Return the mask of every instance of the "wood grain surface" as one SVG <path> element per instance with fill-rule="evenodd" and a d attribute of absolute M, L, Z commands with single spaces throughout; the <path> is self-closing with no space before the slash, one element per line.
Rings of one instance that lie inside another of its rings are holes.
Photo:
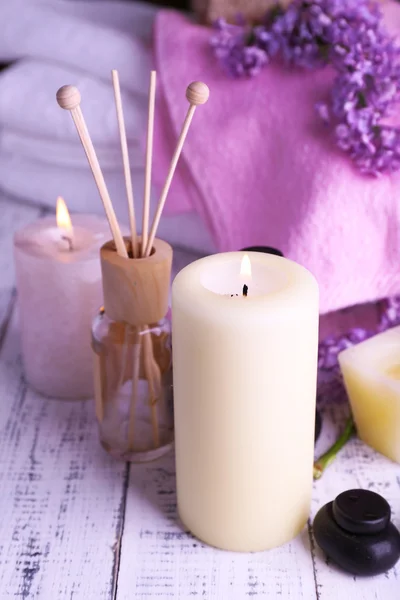
<path fill-rule="evenodd" d="M 205 546 L 181 528 L 176 508 L 174 463 L 172 454 L 146 466 L 130 466 L 112 459 L 99 447 L 93 402 L 68 402 L 40 397 L 25 386 L 20 358 L 12 254 L 12 232 L 39 215 L 40 211 L 0 194 L 0 581 L 0 599 L 83 600 L 143 600 L 203 598 L 207 600 L 241 600 L 256 598 L 299 600 L 344 600 L 351 597 L 360 600 L 398 600 L 400 596 L 400 566 L 384 575 L 370 579 L 356 578 L 341 572 L 325 558 L 316 546 L 310 524 L 297 539 L 283 547 L 266 553 L 244 554 L 224 552 Z M 344 450 L 320 481 L 315 483 L 311 520 L 318 508 L 345 489 L 362 487 L 382 493 L 392 505 L 394 523 L 400 528 L 400 468 L 355 439 Z M 326 408 L 322 435 L 317 448 L 318 454 L 327 448 L 344 422 L 347 406 Z M 178 253 L 176 257 L 180 267 L 191 258 Z"/>

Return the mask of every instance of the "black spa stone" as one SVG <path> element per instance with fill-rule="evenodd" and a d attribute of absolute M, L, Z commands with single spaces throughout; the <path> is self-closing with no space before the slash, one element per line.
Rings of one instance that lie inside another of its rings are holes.
<path fill-rule="evenodd" d="M 316 410 L 315 429 L 315 442 L 317 441 L 320 435 L 322 427 L 322 418 L 320 413 L 317 408 Z"/>
<path fill-rule="evenodd" d="M 385 530 L 390 521 L 391 515 L 391 510 L 389 505 L 385 498 L 374 492 L 369 490 L 356 489 L 347 491 L 342 493 L 334 500 L 332 509 L 336 521 L 342 528 L 351 533 L 370 534 L 378 533 Z"/>
<path fill-rule="evenodd" d="M 400 557 L 400 533 L 390 521 L 390 508 L 386 500 L 377 494 L 368 490 L 348 490 L 337 497 L 334 502 L 330 502 L 321 508 L 315 517 L 313 525 L 314 535 L 317 543 L 330 559 L 344 570 L 356 575 L 369 576 L 380 574 L 385 572 L 394 566 Z"/>
<path fill-rule="evenodd" d="M 243 248 L 242 251 L 254 252 L 258 252 L 267 253 L 283 257 L 283 253 L 279 250 L 275 248 L 267 246 L 251 246 L 249 247 Z"/>

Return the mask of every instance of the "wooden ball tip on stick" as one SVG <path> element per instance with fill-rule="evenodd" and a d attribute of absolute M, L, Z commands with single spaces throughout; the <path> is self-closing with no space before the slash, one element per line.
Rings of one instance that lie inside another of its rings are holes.
<path fill-rule="evenodd" d="M 66 110 L 72 110 L 79 106 L 81 101 L 81 96 L 79 90 L 75 86 L 71 85 L 64 85 L 57 91 L 56 98 L 58 103 L 60 107 Z"/>
<path fill-rule="evenodd" d="M 190 83 L 187 88 L 186 93 L 186 97 L 190 104 L 195 106 L 200 105 L 206 103 L 209 97 L 210 92 L 208 87 L 205 83 L 198 81 Z"/>

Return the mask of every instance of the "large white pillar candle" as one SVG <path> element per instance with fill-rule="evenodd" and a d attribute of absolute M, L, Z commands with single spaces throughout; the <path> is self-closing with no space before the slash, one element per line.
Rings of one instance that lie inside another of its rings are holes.
<path fill-rule="evenodd" d="M 284 258 L 267 254 L 235 252 L 211 256 L 193 263 L 181 271 L 174 280 L 172 295 L 174 402 L 178 507 L 181 520 L 199 539 L 219 548 L 241 551 L 257 551 L 281 545 L 297 535 L 307 521 L 311 498 L 316 389 L 318 329 L 318 287 L 314 278 L 306 269 Z"/>
<path fill-rule="evenodd" d="M 31 386 L 44 395 L 60 398 L 83 398 L 93 394 L 93 361 L 90 340 L 91 322 L 102 301 L 101 276 L 99 249 L 110 236 L 108 222 L 100 217 L 88 215 L 75 215 L 71 224 L 61 202 L 59 202 L 59 227 L 52 215 L 30 224 L 16 233 L 14 241 L 19 313 L 23 360 L 26 379 Z"/>
<path fill-rule="evenodd" d="M 358 434 L 365 443 L 394 461 L 400 463 L 400 326 L 386 331 L 341 352 L 338 357 L 339 362 L 348 394 Z"/>

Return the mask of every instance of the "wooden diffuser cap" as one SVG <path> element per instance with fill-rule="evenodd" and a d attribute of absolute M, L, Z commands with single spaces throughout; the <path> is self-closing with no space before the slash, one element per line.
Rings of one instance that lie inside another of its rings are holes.
<path fill-rule="evenodd" d="M 110 241 L 103 245 L 100 251 L 105 312 L 113 320 L 127 323 L 133 326 L 137 326 L 155 323 L 164 317 L 168 310 L 168 303 L 173 251 L 170 245 L 164 241 L 156 238 L 153 244 L 152 254 L 144 258 L 123 258 L 116 251 L 114 242 Z M 124 238 L 125 243 L 128 251 L 130 246 L 129 238 Z"/>

